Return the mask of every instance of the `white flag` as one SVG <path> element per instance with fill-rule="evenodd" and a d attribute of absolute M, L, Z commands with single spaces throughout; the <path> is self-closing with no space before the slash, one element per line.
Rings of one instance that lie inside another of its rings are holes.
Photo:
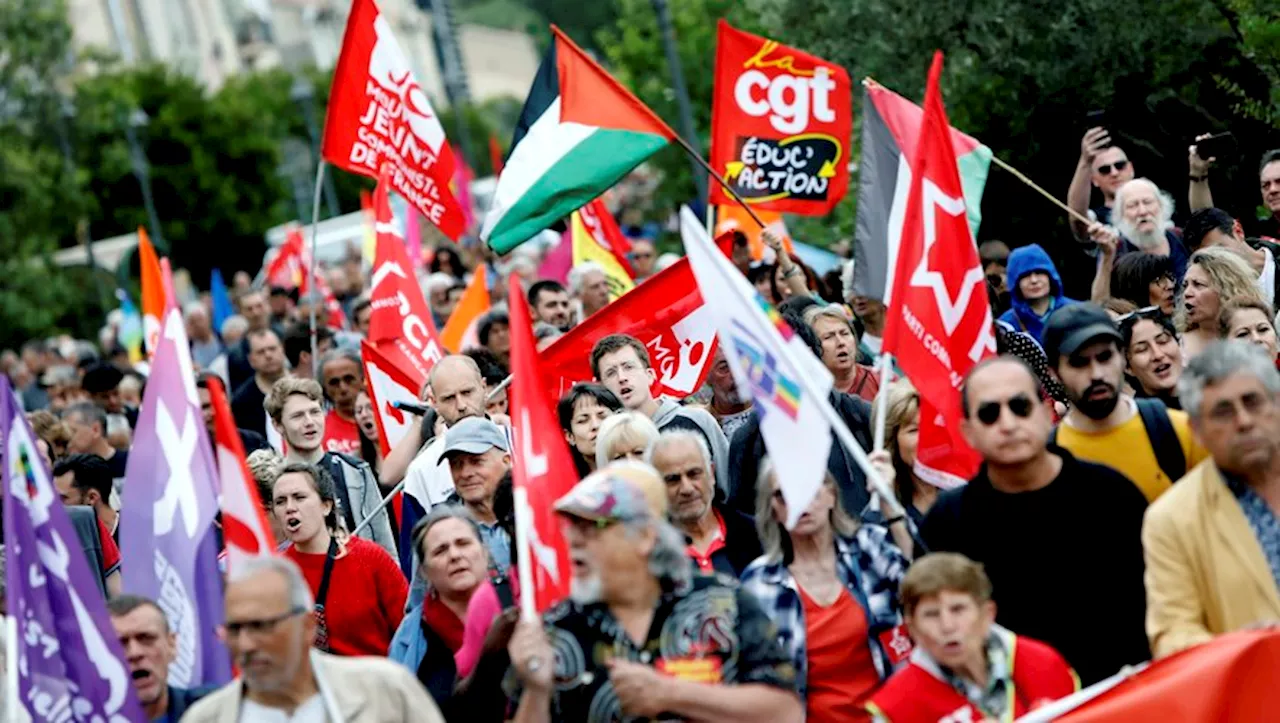
<path fill-rule="evenodd" d="M 686 207 L 681 210 L 681 227 L 684 246 L 704 299 L 716 301 L 705 305 L 713 317 L 724 353 L 740 391 L 749 392 L 760 420 L 761 433 L 775 465 L 777 481 L 788 508 L 787 528 L 791 528 L 813 499 L 825 478 L 831 442 L 830 417 L 823 408 L 833 385 L 832 375 L 814 356 L 806 345 L 714 244 L 701 221 Z"/>

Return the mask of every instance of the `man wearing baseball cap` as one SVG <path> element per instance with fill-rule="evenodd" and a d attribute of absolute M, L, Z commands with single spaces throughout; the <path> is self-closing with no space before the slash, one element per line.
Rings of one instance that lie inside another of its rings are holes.
<path fill-rule="evenodd" d="M 572 565 L 571 597 L 548 612 L 541 621 L 520 620 L 508 648 L 513 667 L 508 680 L 518 707 L 514 720 L 522 723 L 559 721 L 680 719 L 778 722 L 803 720 L 803 708 L 795 690 L 795 671 L 777 644 L 774 626 L 750 596 L 712 576 L 695 574 L 685 555 L 685 538 L 660 515 L 639 485 L 607 468 L 588 476 L 554 505 L 562 517 Z"/>
<path fill-rule="evenodd" d="M 1048 320 L 1043 338 L 1051 372 L 1063 383 L 1072 406 L 1050 440 L 1081 459 L 1109 466 L 1128 477 L 1151 502 L 1209 454 L 1194 440 L 1186 413 L 1169 409 L 1157 398 L 1136 399 L 1124 390 L 1126 362 L 1122 348 L 1123 338 L 1116 324 L 1102 308 L 1089 302 L 1065 307 L 1054 312 Z M 1157 309 L 1137 311 L 1120 318 L 1119 324 L 1132 325 L 1140 315 L 1162 313 Z"/>
<path fill-rule="evenodd" d="M 504 573 L 511 563 L 511 541 L 494 512 L 494 497 L 500 482 L 511 468 L 510 441 L 504 429 L 490 420 L 480 417 L 469 417 L 461 420 L 447 430 L 441 462 L 448 463 L 455 489 L 447 498 L 446 503 L 463 506 L 471 512 L 479 523 L 482 541 L 489 550 L 493 566 Z"/>

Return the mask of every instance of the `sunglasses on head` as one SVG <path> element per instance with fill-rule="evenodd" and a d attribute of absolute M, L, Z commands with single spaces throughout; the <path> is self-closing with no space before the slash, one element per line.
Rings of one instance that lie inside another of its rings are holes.
<path fill-rule="evenodd" d="M 994 424 L 999 420 L 1003 407 L 1007 407 L 1017 418 L 1024 419 L 1028 418 L 1031 414 L 1035 404 L 1026 394 L 1018 394 L 1003 402 L 997 401 L 984 402 L 977 407 L 976 416 L 983 425 L 990 426 Z"/>
<path fill-rule="evenodd" d="M 1097 172 L 1101 175 L 1109 175 L 1113 169 L 1118 172 L 1125 170 L 1129 165 L 1129 161 L 1121 159 L 1111 164 L 1105 164 L 1099 167 Z"/>
<path fill-rule="evenodd" d="M 1127 323 L 1133 323 L 1140 319 L 1154 319 L 1163 315 L 1161 307 L 1152 305 L 1119 316 L 1116 320 L 1117 325 Z"/>

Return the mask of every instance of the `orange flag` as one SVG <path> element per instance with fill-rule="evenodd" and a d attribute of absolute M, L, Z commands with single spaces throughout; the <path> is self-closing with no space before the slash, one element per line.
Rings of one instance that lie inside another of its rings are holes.
<path fill-rule="evenodd" d="M 490 307 L 490 299 L 487 287 L 487 274 L 484 266 L 478 266 L 474 273 L 471 280 L 448 320 L 441 334 L 441 342 L 451 352 L 456 353 L 460 352 L 468 331 Z"/>
<path fill-rule="evenodd" d="M 145 346 L 148 357 L 154 354 L 162 327 L 161 323 L 167 303 L 163 276 L 157 254 L 144 228 L 138 227 L 138 253 L 140 265 L 142 310 Z"/>

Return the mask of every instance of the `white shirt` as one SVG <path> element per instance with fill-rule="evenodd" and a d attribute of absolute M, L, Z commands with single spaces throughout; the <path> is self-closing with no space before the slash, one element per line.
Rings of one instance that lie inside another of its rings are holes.
<path fill-rule="evenodd" d="M 410 464 L 406 472 L 406 480 L 404 492 L 414 497 L 425 510 L 430 510 L 432 506 L 443 503 L 455 489 L 450 469 L 448 464 L 440 464 L 445 445 L 445 435 L 441 434 L 425 447 Z"/>
<path fill-rule="evenodd" d="M 280 709 L 263 706 L 247 699 L 243 700 L 239 717 L 239 723 L 326 723 L 327 717 L 323 700 L 320 694 L 316 694 L 303 703 L 290 715 Z"/>
<path fill-rule="evenodd" d="M 1274 256 L 1268 247 L 1264 246 L 1262 248 L 1265 256 L 1263 266 L 1263 270 L 1260 275 L 1257 282 L 1259 288 L 1262 293 L 1264 299 L 1274 308 L 1275 304 L 1274 294 L 1275 278 L 1275 267 Z"/>

